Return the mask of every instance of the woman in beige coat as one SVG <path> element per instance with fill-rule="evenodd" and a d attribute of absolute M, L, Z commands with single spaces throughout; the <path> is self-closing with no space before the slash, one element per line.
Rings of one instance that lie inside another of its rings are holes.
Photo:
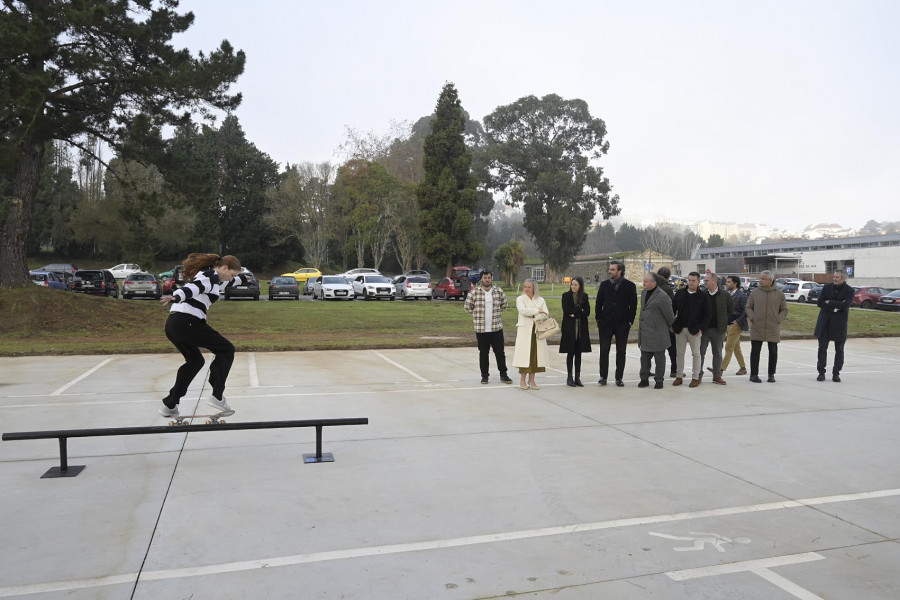
<path fill-rule="evenodd" d="M 545 301 L 540 295 L 537 283 L 532 279 L 527 279 L 523 285 L 523 294 L 517 297 L 516 302 L 518 313 L 517 331 L 514 355 L 512 365 L 518 367 L 521 378 L 520 389 L 540 389 L 535 382 L 535 373 L 545 372 L 548 360 L 546 340 L 537 339 L 535 332 L 535 322 L 547 319 L 550 314 Z M 526 386 L 526 374 L 529 378 Z"/>
<path fill-rule="evenodd" d="M 751 367 L 750 382 L 761 383 L 759 376 L 759 366 L 761 350 L 763 342 L 768 342 L 768 382 L 775 382 L 775 376 L 780 338 L 780 326 L 786 317 L 788 312 L 785 296 L 781 290 L 774 286 L 774 275 L 769 271 L 762 271 L 760 275 L 760 286 L 752 291 L 748 299 L 745 311 L 750 327 L 751 351 Z"/>

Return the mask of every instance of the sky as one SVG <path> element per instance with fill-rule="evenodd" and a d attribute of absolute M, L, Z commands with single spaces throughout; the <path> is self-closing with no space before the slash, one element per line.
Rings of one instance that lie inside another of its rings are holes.
<path fill-rule="evenodd" d="M 900 2 L 893 0 L 757 0 L 746 2 L 716 0 L 578 1 L 485 0 L 429 1 L 182 0 L 179 11 L 195 13 L 195 25 L 173 41 L 179 47 L 210 52 L 225 39 L 247 54 L 246 70 L 233 89 L 244 94 L 236 113 L 249 140 L 279 163 L 338 161 L 337 148 L 346 138 L 346 127 L 385 136 L 394 122 L 413 121 L 432 113 L 444 83 L 453 82 L 465 110 L 477 121 L 524 96 L 553 94 L 586 101 L 593 117 L 604 119 L 610 150 L 600 163 L 619 198 L 624 222 L 648 218 L 763 223 L 796 232 L 821 221 L 858 229 L 868 221 L 900 221 Z"/>

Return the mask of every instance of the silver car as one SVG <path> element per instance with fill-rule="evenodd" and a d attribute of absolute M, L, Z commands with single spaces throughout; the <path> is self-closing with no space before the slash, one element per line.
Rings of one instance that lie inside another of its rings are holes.
<path fill-rule="evenodd" d="M 128 275 L 122 285 L 121 290 L 123 299 L 131 299 L 137 297 L 141 297 L 157 299 L 161 298 L 162 294 L 162 286 L 154 274 L 138 272 Z"/>
<path fill-rule="evenodd" d="M 424 298 L 431 300 L 433 291 L 430 279 L 423 276 L 410 276 L 402 275 L 395 278 L 394 282 L 395 292 L 397 297 L 403 300 L 410 299 Z"/>

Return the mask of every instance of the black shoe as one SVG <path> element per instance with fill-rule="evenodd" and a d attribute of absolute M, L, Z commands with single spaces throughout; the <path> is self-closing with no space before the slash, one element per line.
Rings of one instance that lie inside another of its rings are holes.
<path fill-rule="evenodd" d="M 481 381 L 482 384 L 488 384 L 489 379 L 488 376 L 482 376 Z"/>
<path fill-rule="evenodd" d="M 584 387 L 584 386 L 579 377 L 580 376 L 576 376 L 574 379 L 574 382 L 577 387 Z"/>
<path fill-rule="evenodd" d="M 675 370 L 671 370 L 673 371 L 670 371 L 670 378 L 674 378 L 677 377 L 677 373 Z"/>
<path fill-rule="evenodd" d="M 576 387 L 576 385 L 571 375 L 570 374 L 567 378 L 567 383 L 566 381 L 567 386 L 572 387 Z"/>
<path fill-rule="evenodd" d="M 512 384 L 513 380 L 505 374 L 500 376 L 500 380 L 505 384 Z"/>
<path fill-rule="evenodd" d="M 617 387 L 624 387 L 624 383 L 621 379 L 617 379 L 615 384 L 616 384 Z"/>
<path fill-rule="evenodd" d="M 819 374 L 817 377 L 817 381 L 821 382 L 826 380 L 826 377 L 824 373 L 819 373 Z"/>
<path fill-rule="evenodd" d="M 643 379 L 641 379 L 637 387 L 640 388 L 644 388 L 649 387 L 649 380 Z"/>
<path fill-rule="evenodd" d="M 607 379 L 605 378 L 601 378 L 598 382 L 598 384 L 602 386 L 606 386 L 607 384 Z"/>
<path fill-rule="evenodd" d="M 838 374 L 834 374 L 832 378 L 832 381 L 835 382 L 841 382 L 840 376 Z M 824 375 L 823 378 L 824 380 Z"/>
<path fill-rule="evenodd" d="M 654 389 L 663 389 L 664 385 L 662 381 L 657 381 L 654 386 Z"/>
<path fill-rule="evenodd" d="M 752 375 L 751 375 L 749 379 L 752 382 L 757 383 L 761 383 L 762 381 L 758 376 Z"/>
<path fill-rule="evenodd" d="M 774 375 L 769 375 L 767 381 L 767 382 L 772 383 L 776 382 L 775 377 Z"/>

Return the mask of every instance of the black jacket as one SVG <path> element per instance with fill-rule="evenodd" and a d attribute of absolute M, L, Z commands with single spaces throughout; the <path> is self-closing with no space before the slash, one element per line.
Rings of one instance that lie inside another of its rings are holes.
<path fill-rule="evenodd" d="M 675 315 L 673 329 L 677 334 L 685 328 L 693 335 L 697 333 L 706 326 L 709 319 L 709 306 L 708 293 L 702 289 L 693 294 L 689 293 L 686 287 L 676 292 L 673 304 Z"/>
<path fill-rule="evenodd" d="M 595 306 L 595 317 L 600 331 L 612 331 L 630 328 L 636 317 L 637 305 L 637 296 L 635 283 L 623 278 L 616 292 L 613 282 L 608 279 L 601 283 L 598 290 Z"/>
<path fill-rule="evenodd" d="M 589 298 L 586 293 L 581 294 L 581 304 L 576 304 L 574 300 L 574 293 L 570 290 L 562 294 L 562 303 L 563 317 L 561 325 L 561 336 L 559 348 L 559 353 L 580 352 L 591 352 L 588 324 L 588 319 L 591 311 Z M 578 340 L 576 343 L 576 326 L 578 330 Z"/>
<path fill-rule="evenodd" d="M 847 338 L 849 311 L 854 295 L 854 289 L 846 282 L 839 287 L 831 283 L 825 285 L 821 291 L 817 304 L 820 309 L 814 333 L 817 338 L 838 342 L 845 342 Z"/>

